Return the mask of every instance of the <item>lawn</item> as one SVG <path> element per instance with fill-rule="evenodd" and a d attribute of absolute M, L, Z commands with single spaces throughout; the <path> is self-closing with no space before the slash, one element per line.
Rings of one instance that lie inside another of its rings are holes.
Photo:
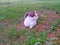
<path fill-rule="evenodd" d="M 3 0 L 5 1 L 0 0 L 0 45 L 59 45 L 60 43 L 60 0 L 18 0 L 16 1 L 12 0 L 14 1 L 10 0 L 11 1 L 7 0 Z M 25 13 L 29 11 L 34 11 L 32 10 L 36 10 L 40 12 L 39 16 L 38 23 L 35 27 L 32 28 L 34 29 L 25 28 L 23 24 L 23 18 L 25 17 L 23 17 Z"/>

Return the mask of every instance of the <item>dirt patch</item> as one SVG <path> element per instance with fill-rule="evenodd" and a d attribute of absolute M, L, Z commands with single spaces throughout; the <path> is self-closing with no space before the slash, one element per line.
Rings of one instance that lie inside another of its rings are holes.
<path fill-rule="evenodd" d="M 15 28 L 18 30 L 26 28 L 25 27 L 23 22 L 20 24 L 15 25 Z"/>
<path fill-rule="evenodd" d="M 47 18 L 47 20 L 42 20 L 42 24 L 38 23 L 38 24 L 35 28 L 40 30 L 46 28 L 50 28 L 49 25 L 50 27 L 49 23 L 51 22 L 52 24 L 55 20 L 56 19 L 60 19 L 60 17 L 57 13 L 56 15 L 56 12 L 50 10 L 46 10 L 42 12 L 40 12 L 39 17 L 40 19 L 40 17 L 44 19 Z M 20 29 L 24 29 L 25 27 L 23 23 L 23 22 L 14 26 L 16 27 L 14 28 Z M 40 21 L 40 20 L 39 19 L 39 21 Z"/>
<path fill-rule="evenodd" d="M 21 41 L 25 42 L 27 38 L 25 37 L 27 36 L 21 35 L 20 36 L 19 40 L 23 40 Z"/>

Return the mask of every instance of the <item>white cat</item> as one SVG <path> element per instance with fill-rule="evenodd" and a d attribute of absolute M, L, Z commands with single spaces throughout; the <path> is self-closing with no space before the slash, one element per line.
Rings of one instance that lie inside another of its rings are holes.
<path fill-rule="evenodd" d="M 38 23 L 36 22 L 38 18 L 38 15 L 35 11 L 35 15 L 33 17 L 29 16 L 28 15 L 24 21 L 24 24 L 25 26 L 30 28 L 30 29 L 34 27 L 32 26 L 34 26 Z"/>

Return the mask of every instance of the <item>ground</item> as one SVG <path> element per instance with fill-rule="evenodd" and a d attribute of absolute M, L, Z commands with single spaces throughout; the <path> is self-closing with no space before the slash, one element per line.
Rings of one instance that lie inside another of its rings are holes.
<path fill-rule="evenodd" d="M 0 6 L 0 11 L 1 9 L 0 14 L 0 45 L 39 45 L 37 44 L 42 45 L 60 45 L 60 10 L 59 12 L 60 7 L 58 6 L 60 6 L 58 1 L 54 3 L 53 3 L 49 4 L 51 3 L 48 1 L 49 3 L 44 2 L 46 3 L 39 3 L 39 2 L 38 0 L 35 4 L 35 2 L 31 2 L 30 4 L 30 2 L 25 4 L 25 2 L 21 3 L 22 4 L 18 3 L 17 5 L 17 2 L 12 4 L 13 3 L 9 4 L 11 3 L 1 3 Z M 39 16 L 38 22 L 37 20 L 37 25 L 35 26 L 31 29 L 25 27 L 23 23 L 24 19 L 23 18 L 24 14 L 28 11 L 30 11 L 31 10 L 37 10 L 39 13 L 38 18 Z M 53 6 L 52 4 L 53 4 L 55 5 Z"/>

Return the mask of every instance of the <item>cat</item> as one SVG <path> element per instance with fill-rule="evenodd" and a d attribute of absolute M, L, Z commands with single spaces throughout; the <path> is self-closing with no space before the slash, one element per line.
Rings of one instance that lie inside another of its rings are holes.
<path fill-rule="evenodd" d="M 36 12 L 37 11 L 33 12 L 32 12 L 25 18 L 24 23 L 25 26 L 30 28 L 30 29 L 34 27 L 37 23 L 38 15 Z"/>

